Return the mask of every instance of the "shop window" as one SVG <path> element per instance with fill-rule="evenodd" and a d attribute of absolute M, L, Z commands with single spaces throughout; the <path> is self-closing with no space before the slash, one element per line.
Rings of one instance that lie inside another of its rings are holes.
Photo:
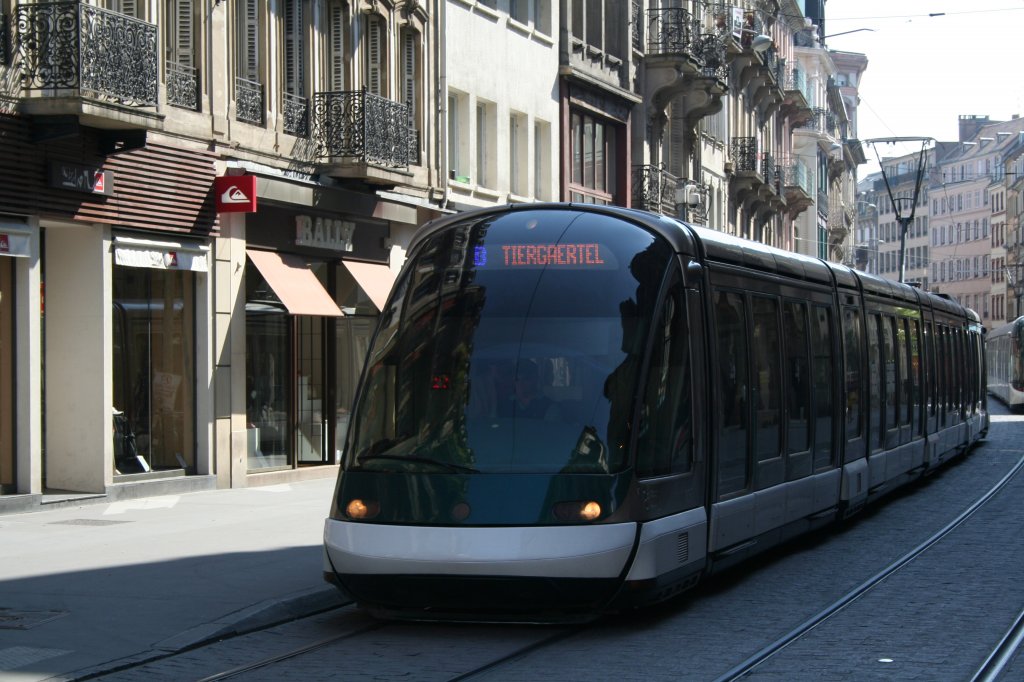
<path fill-rule="evenodd" d="M 289 408 L 291 400 L 290 329 L 288 311 L 256 268 L 248 262 L 245 273 L 246 293 L 246 408 L 248 451 L 248 470 L 255 470 L 288 466 L 290 447 Z"/>
<path fill-rule="evenodd" d="M 121 438 L 115 442 L 115 471 L 121 474 L 138 473 L 154 470 L 184 469 L 188 473 L 195 473 L 195 330 L 194 275 L 187 271 L 137 267 L 115 266 L 113 270 L 113 359 L 114 409 Z"/>

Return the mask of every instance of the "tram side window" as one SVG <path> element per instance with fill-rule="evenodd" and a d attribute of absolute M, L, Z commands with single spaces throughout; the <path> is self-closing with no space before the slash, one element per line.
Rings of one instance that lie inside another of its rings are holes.
<path fill-rule="evenodd" d="M 752 337 L 753 371 L 752 397 L 755 417 L 755 460 L 761 462 L 780 457 L 781 415 L 781 390 L 778 317 L 778 300 L 757 296 L 752 298 L 752 309 L 753 331 Z"/>
<path fill-rule="evenodd" d="M 867 324 L 870 397 L 869 429 L 870 437 L 870 448 L 877 449 L 884 447 L 884 437 L 881 426 L 881 416 L 883 404 L 881 388 L 883 384 L 882 375 L 880 333 L 880 315 L 870 315 L 866 318 Z"/>
<path fill-rule="evenodd" d="M 906 328 L 906 320 L 902 318 L 892 318 L 892 323 L 894 327 L 894 336 L 897 342 L 899 401 L 899 407 L 898 412 L 900 425 L 911 425 L 910 405 L 911 401 L 911 391 L 908 368 L 908 346 L 909 340 Z"/>
<path fill-rule="evenodd" d="M 912 418 L 915 424 L 914 434 L 923 436 L 924 430 L 923 419 L 921 418 L 923 401 L 922 399 L 923 393 L 922 370 L 920 339 L 920 320 L 907 320 L 910 358 L 910 378 L 912 398 Z"/>
<path fill-rule="evenodd" d="M 846 308 L 844 312 L 846 413 L 846 439 L 857 439 L 861 434 L 861 323 L 859 311 L 853 308 Z"/>
<path fill-rule="evenodd" d="M 924 360 L 922 364 L 925 368 L 924 388 L 927 405 L 927 414 L 929 418 L 936 416 L 938 382 L 936 357 L 937 347 L 934 323 L 926 322 L 923 329 L 924 333 Z"/>
<path fill-rule="evenodd" d="M 897 368 L 894 333 L 895 322 L 893 318 L 886 316 L 881 320 L 884 372 L 885 409 L 884 418 L 884 427 L 886 431 L 890 431 L 897 426 Z"/>
<path fill-rule="evenodd" d="M 784 305 L 783 334 L 785 353 L 785 363 L 787 419 L 787 453 L 791 454 L 810 451 L 810 442 L 809 413 L 812 405 L 810 393 L 809 358 L 807 311 L 804 303 L 786 301 Z"/>
<path fill-rule="evenodd" d="M 715 322 L 717 331 L 718 377 L 719 398 L 721 406 L 717 457 L 718 461 L 717 478 L 719 498 L 744 490 L 748 484 L 748 402 L 746 306 L 742 296 L 736 293 L 717 291 L 715 297 Z"/>
<path fill-rule="evenodd" d="M 693 445 L 691 415 L 691 390 L 689 344 L 689 332 L 685 314 L 685 294 L 680 282 L 672 288 L 663 305 L 659 323 L 655 325 L 655 335 L 647 378 L 638 439 L 637 472 L 639 476 L 655 476 L 690 472 L 693 464 Z"/>
<path fill-rule="evenodd" d="M 833 400 L 832 315 L 829 307 L 814 305 L 811 327 L 813 357 L 812 363 L 815 423 L 814 428 L 814 440 L 813 467 L 815 471 L 833 465 L 833 441 L 832 424 Z"/>

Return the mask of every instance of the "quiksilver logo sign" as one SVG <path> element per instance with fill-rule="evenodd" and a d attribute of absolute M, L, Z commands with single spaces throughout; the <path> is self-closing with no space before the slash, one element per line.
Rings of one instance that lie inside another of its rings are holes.
<path fill-rule="evenodd" d="M 226 204 L 238 204 L 250 202 L 250 198 L 240 189 L 236 186 L 232 185 L 224 191 L 221 197 L 221 201 Z"/>

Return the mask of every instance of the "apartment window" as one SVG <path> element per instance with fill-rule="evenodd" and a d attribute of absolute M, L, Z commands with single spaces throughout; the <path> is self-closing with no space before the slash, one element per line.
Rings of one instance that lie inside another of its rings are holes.
<path fill-rule="evenodd" d="M 195 67 L 194 42 L 195 9 L 193 5 L 193 0 L 167 0 L 167 23 L 166 52 L 168 62 L 188 67 Z"/>
<path fill-rule="evenodd" d="M 238 0 L 239 12 L 238 17 L 239 25 L 238 60 L 239 76 L 248 80 L 256 82 L 260 82 L 259 17 L 259 0 Z"/>
<path fill-rule="evenodd" d="M 304 49 L 303 0 L 285 0 L 284 6 L 285 22 L 284 50 L 285 68 L 285 92 L 295 95 L 304 95 Z"/>
<path fill-rule="evenodd" d="M 615 203 L 615 197 L 617 154 L 616 156 L 617 133 L 616 126 L 596 118 L 588 113 L 574 111 L 571 115 L 571 145 L 570 156 L 572 163 L 570 182 L 570 200 L 588 203 L 608 204 Z"/>
<path fill-rule="evenodd" d="M 572 0 L 571 4 L 573 36 L 582 40 L 589 45 L 602 50 L 614 56 L 621 57 L 621 50 L 620 39 L 625 32 L 619 29 L 620 20 L 616 13 L 625 3 L 611 3 L 604 0 Z"/>
<path fill-rule="evenodd" d="M 476 184 L 480 186 L 489 187 L 493 185 L 495 173 L 495 153 L 497 138 L 495 126 L 495 105 L 479 100 L 476 107 L 476 123 L 475 127 L 476 139 Z"/>
<path fill-rule="evenodd" d="M 463 132 L 469 123 L 468 98 L 465 94 L 454 92 L 448 94 L 447 136 L 448 140 L 448 164 L 450 179 L 461 182 L 469 183 L 469 138 Z"/>
<path fill-rule="evenodd" d="M 383 97 L 386 93 L 386 84 L 385 41 L 386 31 L 383 17 L 376 15 L 368 15 L 365 20 L 366 31 L 364 37 L 364 74 L 367 91 L 372 94 Z"/>
<path fill-rule="evenodd" d="M 511 193 L 520 196 L 525 196 L 527 192 L 529 163 L 528 162 L 528 122 L 525 114 L 514 112 L 509 117 L 509 188 Z"/>
<path fill-rule="evenodd" d="M 533 168 L 534 198 L 538 200 L 551 200 L 551 151 L 550 134 L 551 128 L 549 123 L 541 121 L 535 121 L 534 126 Z"/>
<path fill-rule="evenodd" d="M 421 116 L 419 90 L 420 77 L 419 70 L 419 35 L 415 31 L 403 29 L 400 35 L 401 53 L 400 58 L 401 68 L 400 73 L 402 102 L 409 107 L 410 131 L 410 161 L 418 166 L 420 150 L 420 131 Z"/>
<path fill-rule="evenodd" d="M 346 66 L 348 62 L 345 47 L 345 39 L 347 23 L 346 6 L 341 0 L 335 0 L 330 3 L 328 11 L 328 37 L 329 43 L 327 72 L 329 89 L 336 92 L 346 90 Z"/>

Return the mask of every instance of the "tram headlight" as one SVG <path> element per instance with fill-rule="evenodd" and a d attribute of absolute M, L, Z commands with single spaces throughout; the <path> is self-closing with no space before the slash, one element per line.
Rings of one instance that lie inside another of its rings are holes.
<path fill-rule="evenodd" d="M 348 517 L 354 520 L 364 520 L 373 518 L 380 512 L 379 502 L 356 498 L 351 500 L 346 506 L 345 510 Z"/>
<path fill-rule="evenodd" d="M 595 501 L 573 501 L 569 502 L 561 502 L 554 505 L 553 512 L 556 518 L 561 521 L 572 522 L 584 521 L 587 522 L 595 520 L 601 516 L 602 510 L 601 505 Z"/>

